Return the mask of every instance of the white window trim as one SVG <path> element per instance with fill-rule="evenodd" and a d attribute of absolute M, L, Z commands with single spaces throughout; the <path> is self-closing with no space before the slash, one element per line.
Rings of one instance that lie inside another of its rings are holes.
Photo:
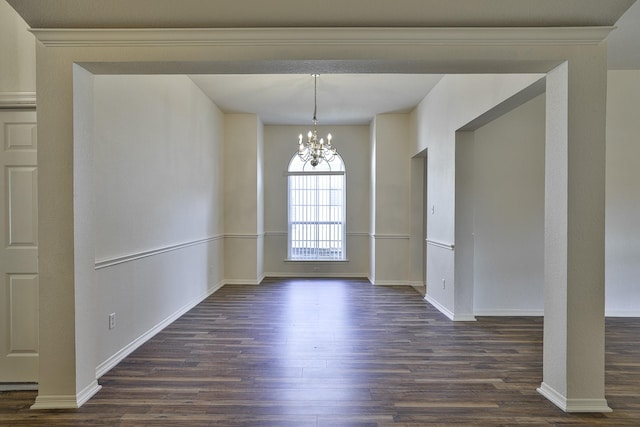
<path fill-rule="evenodd" d="M 347 215 L 347 208 L 346 204 L 347 198 L 347 186 L 346 171 L 286 171 L 283 175 L 287 177 L 287 258 L 283 261 L 298 263 L 340 263 L 349 262 L 347 255 L 347 225 L 346 221 Z M 344 176 L 344 180 L 342 193 L 343 199 L 342 203 L 343 215 L 342 240 L 342 258 L 338 259 L 308 258 L 310 259 L 298 258 L 291 258 L 291 224 L 289 216 L 290 214 L 290 199 L 289 176 Z"/>

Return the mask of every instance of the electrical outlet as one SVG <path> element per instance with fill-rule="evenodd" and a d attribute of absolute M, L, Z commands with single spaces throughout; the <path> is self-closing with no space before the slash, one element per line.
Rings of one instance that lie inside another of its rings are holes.
<path fill-rule="evenodd" d="M 446 283 L 444 277 L 442 280 L 442 289 L 444 290 L 446 287 Z"/>
<path fill-rule="evenodd" d="M 115 313 L 111 313 L 110 315 L 109 313 L 109 328 L 110 330 L 115 328 L 116 324 Z"/>

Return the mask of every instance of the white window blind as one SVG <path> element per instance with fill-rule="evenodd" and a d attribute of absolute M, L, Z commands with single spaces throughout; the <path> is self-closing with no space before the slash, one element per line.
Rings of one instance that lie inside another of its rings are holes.
<path fill-rule="evenodd" d="M 289 167 L 288 185 L 289 259 L 296 260 L 342 260 L 346 258 L 345 243 L 345 176 L 344 165 L 341 158 L 336 158 L 329 166 L 325 161 L 322 170 L 305 171 L 304 166 L 295 161 L 299 156 L 295 155 Z M 326 170 L 332 168 L 337 170 Z"/>

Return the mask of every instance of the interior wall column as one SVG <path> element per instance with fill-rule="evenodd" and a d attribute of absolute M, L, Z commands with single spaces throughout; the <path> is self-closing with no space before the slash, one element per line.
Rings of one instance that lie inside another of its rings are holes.
<path fill-rule="evenodd" d="M 610 412 L 605 398 L 604 381 L 604 246 L 605 216 L 605 132 L 606 110 L 606 47 L 601 46 L 578 48 L 574 56 L 548 73 L 546 108 L 545 196 L 544 338 L 543 381 L 538 391 L 566 412 Z"/>
<path fill-rule="evenodd" d="M 411 159 L 408 151 L 409 131 L 409 116 L 405 114 L 380 114 L 375 117 L 375 140 L 372 157 L 375 162 L 371 166 L 374 177 L 371 201 L 373 205 L 372 228 L 372 283 L 378 285 L 409 285 L 409 275 L 410 261 L 409 248 L 411 228 Z"/>
<path fill-rule="evenodd" d="M 460 319 L 471 321 L 475 320 L 474 311 L 474 285 L 475 233 L 474 226 L 475 222 L 474 177 L 475 135 L 474 131 L 457 131 L 455 135 L 455 236 L 454 269 L 455 285 L 454 292 L 454 316 Z"/>
<path fill-rule="evenodd" d="M 263 260 L 264 242 L 264 200 L 262 195 L 263 175 L 263 138 L 262 123 L 256 114 L 225 114 L 224 145 L 224 159 L 225 171 L 224 194 L 225 238 L 225 283 L 257 285 L 262 281 L 264 274 Z"/>
<path fill-rule="evenodd" d="M 39 362 L 38 395 L 32 409 L 78 408 L 101 388 L 96 381 L 94 353 L 95 338 L 92 332 L 94 321 L 92 276 L 94 264 L 93 246 L 92 183 L 92 149 L 90 145 L 92 100 L 92 76 L 84 70 L 75 76 L 68 56 L 37 44 L 38 128 L 38 208 L 43 214 L 38 217 L 39 239 Z M 83 114 L 74 117 L 74 101 L 82 103 Z M 74 93 L 74 76 L 82 80 L 76 87 L 82 91 Z"/>

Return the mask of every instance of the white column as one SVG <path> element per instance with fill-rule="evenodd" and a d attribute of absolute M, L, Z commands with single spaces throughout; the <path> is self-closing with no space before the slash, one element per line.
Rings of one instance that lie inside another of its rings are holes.
<path fill-rule="evenodd" d="M 224 186 L 225 244 L 225 279 L 227 283 L 256 285 L 261 282 L 263 274 L 263 199 L 260 193 L 262 184 L 262 124 L 256 114 L 238 114 L 225 114 L 224 158 L 225 178 Z"/>
<path fill-rule="evenodd" d="M 604 393 L 604 257 L 606 73 L 606 48 L 602 47 L 586 48 L 573 58 L 547 73 L 547 90 L 545 182 L 545 298 L 543 381 L 538 391 L 566 412 L 610 412 Z"/>
<path fill-rule="evenodd" d="M 405 114 L 381 114 L 376 117 L 374 156 L 375 164 L 371 166 L 375 174 L 375 180 L 372 200 L 374 205 L 373 236 L 373 248 L 372 268 L 375 273 L 374 284 L 381 285 L 407 285 L 409 281 L 409 248 L 411 215 L 411 160 L 408 152 L 409 130 L 409 117 Z"/>
<path fill-rule="evenodd" d="M 94 245 L 91 185 L 92 181 L 91 113 L 86 111 L 74 118 L 74 98 L 72 65 L 68 57 L 39 45 L 37 49 L 38 121 L 38 157 L 39 169 L 38 189 L 39 229 L 39 276 L 40 280 L 39 299 L 39 390 L 33 409 L 66 408 L 77 408 L 99 390 L 95 372 L 95 339 L 92 326 L 94 322 L 92 276 L 94 261 L 93 251 Z M 91 74 L 84 72 L 76 75 L 81 80 L 76 88 L 83 90 L 75 95 L 78 100 L 82 99 L 82 108 L 89 109 L 91 104 Z"/>

